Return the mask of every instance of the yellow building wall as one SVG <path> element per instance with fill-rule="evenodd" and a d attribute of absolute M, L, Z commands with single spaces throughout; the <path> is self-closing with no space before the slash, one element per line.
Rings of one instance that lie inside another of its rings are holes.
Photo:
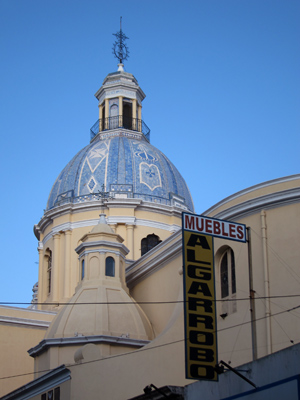
<path fill-rule="evenodd" d="M 100 209 L 93 209 L 93 211 L 74 212 L 73 214 L 53 215 L 51 222 L 40 235 L 43 242 L 43 248 L 41 252 L 39 270 L 39 303 L 53 303 L 53 305 L 48 305 L 39 306 L 40 309 L 47 310 L 57 310 L 61 307 L 59 303 L 66 303 L 75 292 L 75 289 L 80 280 L 80 268 L 77 254 L 74 249 L 81 243 L 81 239 L 85 234 L 89 233 L 96 224 L 99 219 Z M 114 231 L 124 239 L 124 245 L 128 247 L 130 251 L 127 257 L 130 260 L 135 260 L 141 257 L 141 240 L 150 234 L 154 233 L 163 241 L 171 235 L 173 231 L 181 226 L 181 222 L 180 213 L 161 213 L 157 207 L 154 212 L 146 210 L 137 210 L 133 207 L 117 208 L 112 207 L 105 210 L 106 217 L 133 217 L 145 222 L 135 224 L 132 230 L 123 222 L 112 225 Z M 47 263 L 45 257 L 45 253 L 49 249 L 52 253 L 52 270 L 51 274 L 52 286 L 51 292 L 48 293 Z M 76 227 L 69 230 L 65 224 L 72 222 L 74 224 L 91 224 L 92 220 L 94 225 Z M 69 231 L 70 239 L 67 238 L 66 230 Z M 147 226 L 151 223 L 158 226 L 156 227 Z M 55 256 L 55 248 L 59 254 Z M 57 241 L 53 238 L 56 233 Z M 134 237 L 131 239 L 132 231 Z"/>
<path fill-rule="evenodd" d="M 30 381 L 34 378 L 34 360 L 26 351 L 41 341 L 44 337 L 47 327 L 37 326 L 46 322 L 51 322 L 55 315 L 54 313 L 46 313 L 29 310 L 10 307 L 0 307 L 0 352 L 1 356 L 0 369 L 0 378 L 7 377 L 7 379 L 0 379 L 0 396 L 6 394 Z"/>
<path fill-rule="evenodd" d="M 40 368 L 46 366 L 48 362 L 53 361 L 52 368 L 68 359 L 72 373 L 71 399 L 94 398 L 100 391 L 103 398 L 123 399 L 132 397 L 142 393 L 143 388 L 151 383 L 157 386 L 172 385 L 182 386 L 192 382 L 185 379 L 183 296 L 181 241 L 181 234 L 171 235 L 171 225 L 175 222 L 171 214 L 168 220 L 165 215 L 144 213 L 135 211 L 135 216 L 142 219 L 169 223 L 170 229 L 164 229 L 139 226 L 134 227 L 134 249 L 137 260 L 127 270 L 127 277 L 131 296 L 139 303 L 152 324 L 156 336 L 153 341 L 139 350 L 133 350 L 121 355 L 112 353 L 92 363 L 72 363 L 73 349 L 66 349 L 49 356 L 45 353 L 41 358 Z M 257 344 L 256 349 L 258 358 L 291 345 L 300 340 L 300 317 L 298 306 L 298 292 L 300 280 L 299 265 L 299 228 L 300 206 L 295 202 L 282 201 L 275 203 L 261 204 L 249 212 L 234 216 L 233 221 L 245 224 L 250 229 L 251 235 L 253 288 L 255 299 L 255 324 Z M 251 307 L 249 297 L 249 269 L 248 244 L 214 238 L 216 300 L 219 360 L 230 362 L 233 367 L 252 360 L 253 354 Z M 237 205 L 255 203 L 262 196 L 284 193 L 298 186 L 294 180 L 247 191 L 239 196 L 238 194 L 214 207 L 209 215 L 217 217 L 219 212 L 232 209 Z M 234 251 L 236 275 L 236 294 L 229 302 L 221 299 L 221 286 L 220 263 L 223 252 L 228 246 Z M 138 252 L 141 238 L 152 232 L 165 241 L 145 255 L 140 260 Z M 90 227 L 73 229 L 73 248 L 78 245 L 82 234 L 91 231 Z M 127 237 L 126 224 L 118 224 L 114 227 L 116 232 Z M 78 277 L 78 262 L 75 258 L 72 266 Z M 165 256 L 172 248 L 176 249 L 167 258 Z M 113 214 L 118 216 L 118 210 L 114 209 Z M 62 253 L 61 260 L 65 259 Z"/>

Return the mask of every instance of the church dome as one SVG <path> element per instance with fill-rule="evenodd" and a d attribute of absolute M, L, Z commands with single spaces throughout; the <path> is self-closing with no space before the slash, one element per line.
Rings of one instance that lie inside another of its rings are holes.
<path fill-rule="evenodd" d="M 184 180 L 176 168 L 163 153 L 149 143 L 143 134 L 125 129 L 112 129 L 95 136 L 91 143 L 80 151 L 67 165 L 59 175 L 50 193 L 47 206 L 47 210 L 65 203 L 80 203 L 98 200 L 104 195 L 117 199 L 138 198 L 151 202 L 167 205 L 176 205 L 193 212 L 193 202 L 188 188 Z"/>
<path fill-rule="evenodd" d="M 108 74 L 100 88 L 95 95 L 98 101 L 99 113 L 99 119 L 91 129 L 91 143 L 81 150 L 67 165 L 59 175 L 51 191 L 48 201 L 47 210 L 65 203 L 80 203 L 100 200 L 103 196 L 124 200 L 132 198 L 163 205 L 177 206 L 190 211 L 194 211 L 193 202 L 188 187 L 179 172 L 163 153 L 150 144 L 150 130 L 141 118 L 142 102 L 145 96 L 136 79 L 133 75 L 123 70 L 123 64 L 119 64 L 118 71 Z"/>

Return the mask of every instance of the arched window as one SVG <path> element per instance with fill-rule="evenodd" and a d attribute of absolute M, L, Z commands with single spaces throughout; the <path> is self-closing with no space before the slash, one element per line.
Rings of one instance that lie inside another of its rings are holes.
<path fill-rule="evenodd" d="M 109 127 L 110 129 L 114 129 L 118 127 L 119 125 L 119 108 L 117 104 L 112 104 L 110 108 L 110 122 Z"/>
<path fill-rule="evenodd" d="M 115 259 L 114 261 L 113 257 L 108 257 L 106 258 L 105 267 L 105 275 L 107 276 L 114 277 L 115 275 Z"/>
<path fill-rule="evenodd" d="M 221 275 L 221 298 L 224 298 L 228 296 L 229 294 L 229 290 L 228 271 L 228 260 L 227 251 L 226 251 L 222 258 L 221 263 L 220 271 Z"/>
<path fill-rule="evenodd" d="M 221 287 L 221 298 L 224 298 L 236 293 L 236 287 L 235 266 L 234 251 L 230 248 L 229 247 L 224 253 L 221 259 L 220 269 Z"/>
<path fill-rule="evenodd" d="M 51 283 L 52 277 L 51 278 L 52 270 L 52 251 L 48 249 L 47 249 L 45 253 L 45 258 L 47 270 L 47 285 L 48 293 L 49 295 L 51 291 L 51 287 L 52 281 Z"/>
<path fill-rule="evenodd" d="M 84 258 L 81 262 L 81 280 L 85 279 L 84 278 L 85 272 L 85 261 Z"/>
<path fill-rule="evenodd" d="M 234 300 L 236 293 L 236 281 L 235 264 L 235 260 L 234 253 L 232 249 L 228 247 L 223 253 L 220 260 L 220 277 L 221 295 L 221 299 L 228 300 L 230 299 Z M 236 301 L 225 302 L 223 308 L 223 312 L 227 312 L 227 313 L 236 311 Z"/>
<path fill-rule="evenodd" d="M 145 238 L 142 239 L 141 244 L 141 255 L 143 255 L 160 243 L 161 243 L 161 241 L 158 236 L 154 234 L 150 234 Z"/>

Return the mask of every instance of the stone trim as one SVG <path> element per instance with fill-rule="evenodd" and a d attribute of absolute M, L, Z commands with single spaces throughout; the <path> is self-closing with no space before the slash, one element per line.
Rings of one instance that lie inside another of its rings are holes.
<path fill-rule="evenodd" d="M 105 247 L 105 249 L 97 249 L 96 251 L 100 253 L 105 253 L 108 251 L 117 255 L 124 257 L 129 253 L 129 251 L 125 245 L 118 243 L 108 241 L 100 240 L 101 241 L 89 242 L 84 242 L 79 245 L 75 250 L 78 254 L 83 252 L 86 253 L 95 252 L 95 250 L 86 250 L 86 248 L 97 248 L 100 246 Z M 119 251 L 114 250 L 110 250 L 116 248 L 120 249 L 119 250 Z"/>
<path fill-rule="evenodd" d="M 61 338 L 57 338 L 45 339 L 41 341 L 38 345 L 28 350 L 28 352 L 31 357 L 35 357 L 39 355 L 51 347 L 64 346 L 82 346 L 89 343 L 96 344 L 100 344 L 117 345 L 134 347 L 139 348 L 146 345 L 151 342 L 148 340 L 132 339 L 132 338 L 103 335 L 96 335 L 94 336 L 81 336 Z"/>
<path fill-rule="evenodd" d="M 138 226 L 145 226 L 168 231 L 173 233 L 175 231 L 180 229 L 180 226 L 173 224 L 171 225 L 154 221 L 142 219 L 138 219 L 135 217 L 115 216 L 106 218 L 108 225 L 114 225 L 118 223 L 127 224 L 132 224 Z M 97 225 L 99 221 L 99 218 L 95 219 L 74 222 L 70 222 L 58 225 L 50 232 L 44 237 L 42 243 L 44 247 L 49 240 L 56 234 L 62 231 L 71 230 L 83 227 L 93 227 Z"/>
<path fill-rule="evenodd" d="M 50 326 L 51 322 L 52 321 L 46 321 L 36 320 L 24 318 L 16 317 L 0 316 L 0 323 L 11 324 L 21 325 L 37 327 L 42 328 L 47 328 Z"/>
<path fill-rule="evenodd" d="M 202 214 L 205 215 L 209 215 L 219 208 L 220 207 L 242 196 L 260 189 L 271 186 L 272 185 L 280 184 L 300 179 L 300 174 L 296 174 L 294 175 L 293 175 L 264 182 L 250 187 L 236 193 L 222 200 L 211 207 Z"/>
<path fill-rule="evenodd" d="M 35 396 L 37 396 L 71 379 L 71 371 L 64 366 L 66 365 L 61 365 L 53 370 L 38 378 L 24 385 L 10 393 L 2 397 L 1 400 L 24 400 L 31 399 Z"/>
<path fill-rule="evenodd" d="M 90 201 L 92 202 L 74 203 L 69 203 L 58 206 L 50 210 L 46 211 L 38 224 L 34 226 L 34 232 L 39 241 L 39 232 L 43 232 L 53 221 L 54 219 L 67 214 L 81 213 L 87 211 L 99 210 L 99 201 Z M 107 208 L 133 208 L 142 211 L 147 211 L 170 216 L 175 216 L 180 218 L 182 213 L 182 208 L 171 205 L 156 204 L 151 202 L 144 201 L 141 199 L 115 199 L 115 198 L 105 204 Z M 66 223 L 59 226 L 56 229 L 63 230 L 68 230 L 73 228 L 73 224 L 85 223 L 84 222 Z M 97 221 L 94 225 L 99 221 L 97 220 L 89 220 L 92 221 Z M 83 226 L 89 226 L 88 224 Z"/>
<path fill-rule="evenodd" d="M 213 215 L 213 217 L 223 219 L 229 219 L 236 220 L 242 217 L 248 216 L 255 213 L 259 212 L 263 209 L 265 210 L 288 205 L 298 203 L 300 202 L 300 188 L 296 188 L 287 190 L 273 193 L 255 198 L 233 206 L 229 208 L 214 214 L 213 211 L 218 208 L 217 205 L 204 213 L 203 215 Z"/>

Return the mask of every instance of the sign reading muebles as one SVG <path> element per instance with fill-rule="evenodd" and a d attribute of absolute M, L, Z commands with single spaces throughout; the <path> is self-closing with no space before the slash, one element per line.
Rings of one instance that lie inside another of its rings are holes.
<path fill-rule="evenodd" d="M 186 377 L 189 379 L 199 379 L 218 381 L 218 376 L 215 367 L 218 362 L 217 351 L 216 303 L 215 297 L 214 257 L 213 236 L 242 242 L 246 242 L 246 225 L 229 222 L 192 214 L 182 213 L 182 219 L 183 241 L 184 283 L 185 335 L 186 357 Z"/>

